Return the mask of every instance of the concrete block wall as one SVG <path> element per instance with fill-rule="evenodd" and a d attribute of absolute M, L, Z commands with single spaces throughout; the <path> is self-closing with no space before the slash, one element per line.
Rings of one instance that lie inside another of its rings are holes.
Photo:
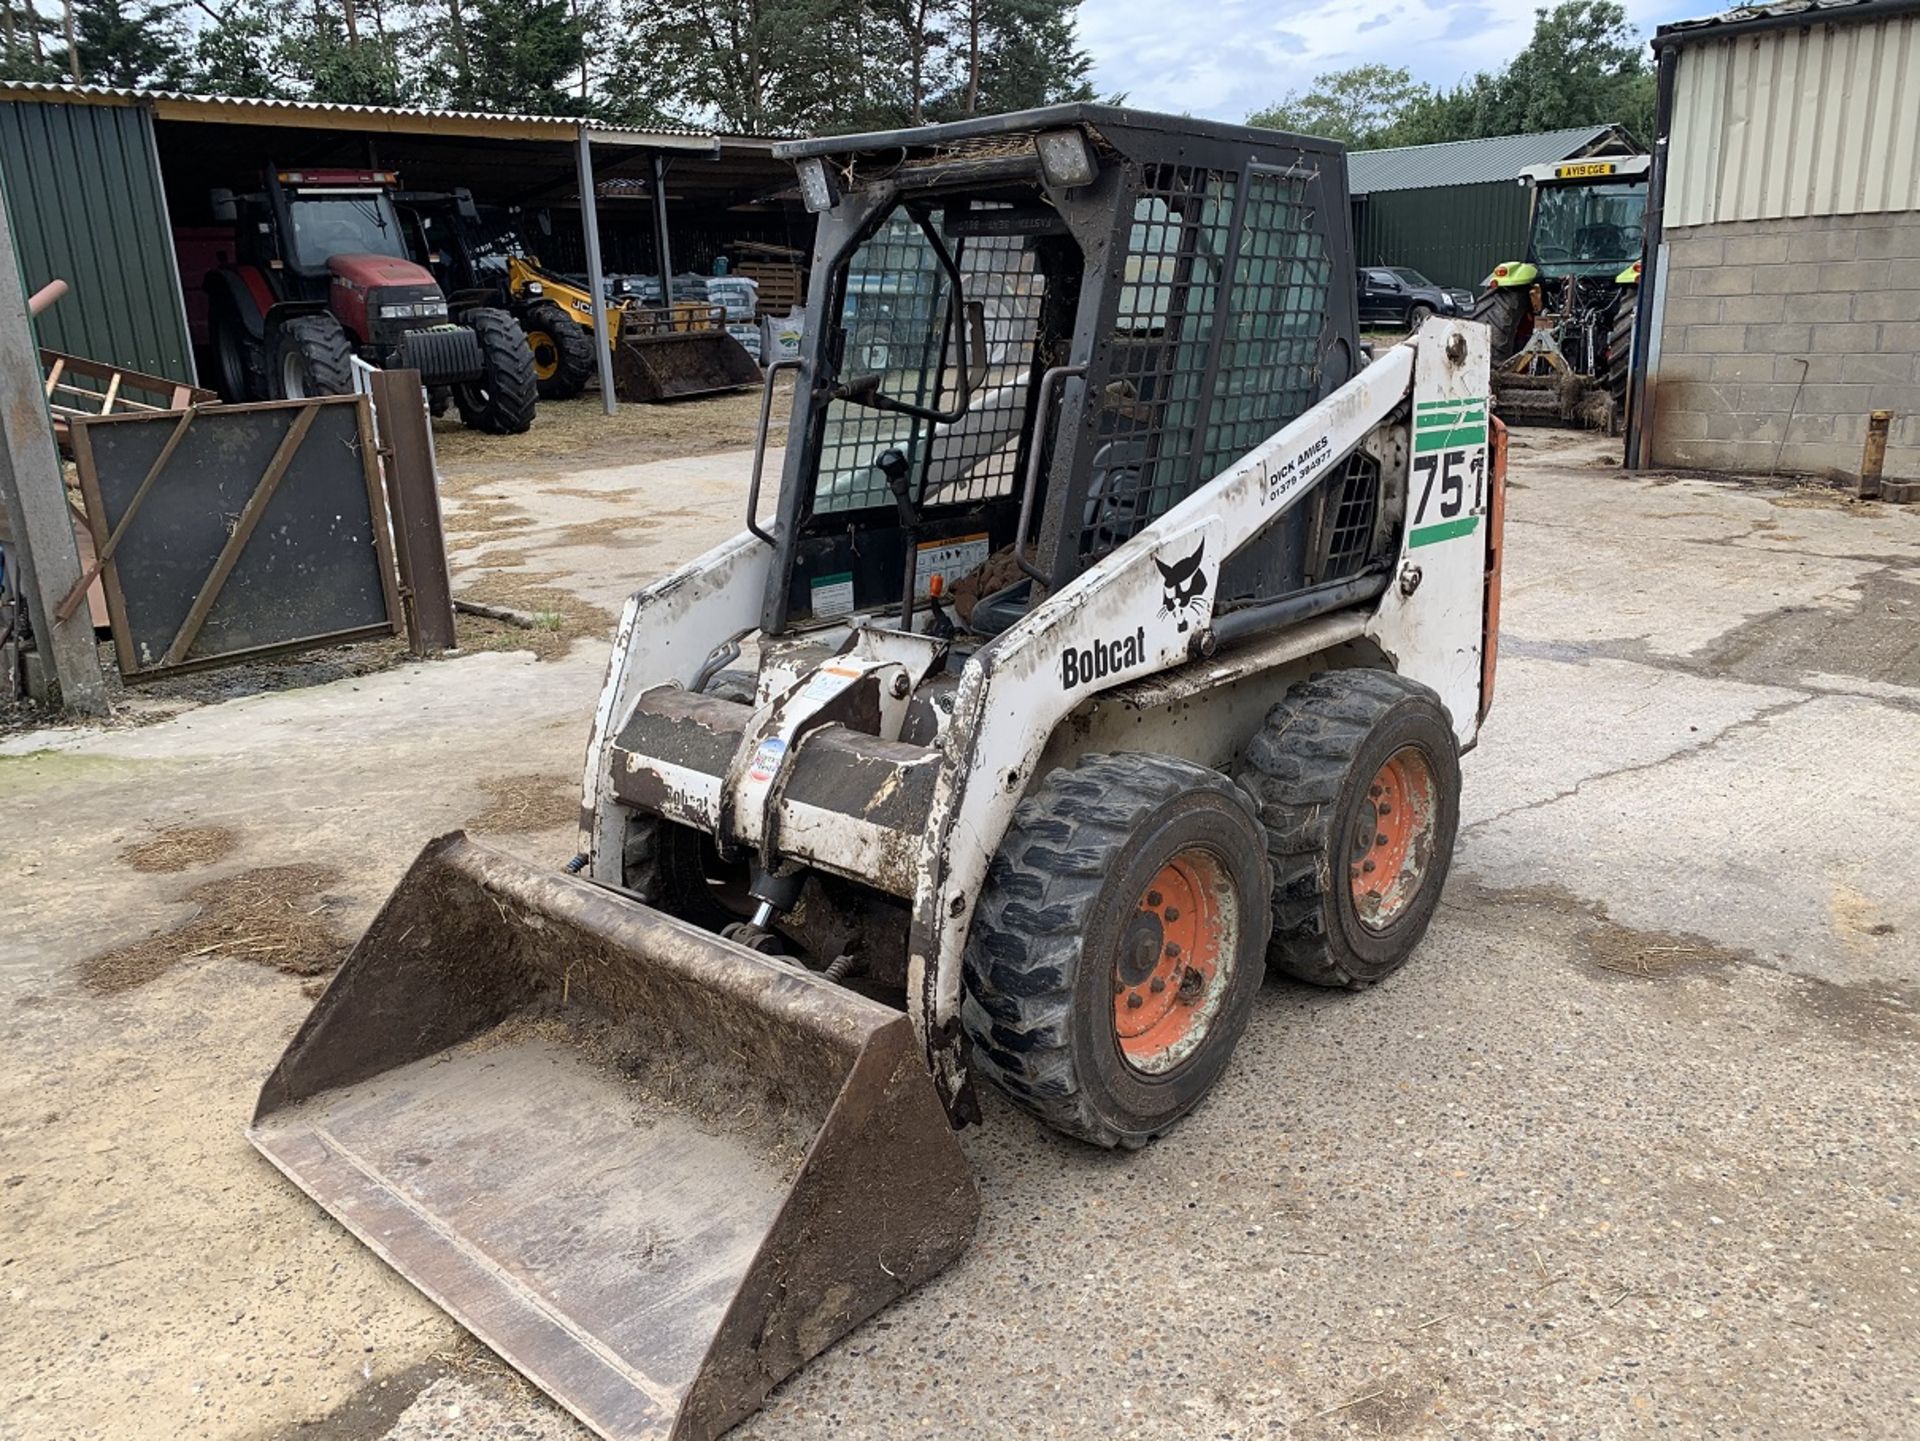
<path fill-rule="evenodd" d="M 1892 478 L 1920 478 L 1920 210 L 1907 212 L 1775 219 L 1688 227 L 1667 232 L 1667 287 L 1657 357 L 1648 374 L 1651 407 L 1650 465 L 1765 473 L 1777 462 L 1781 473 L 1856 475 L 1870 411 L 1894 412 L 1885 472 Z"/>

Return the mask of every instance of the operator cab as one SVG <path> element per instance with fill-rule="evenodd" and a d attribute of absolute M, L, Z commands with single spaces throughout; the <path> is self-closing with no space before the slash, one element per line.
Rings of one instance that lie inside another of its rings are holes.
<path fill-rule="evenodd" d="M 805 350 L 791 424 L 762 630 L 771 635 L 864 617 L 908 630 L 959 622 L 958 644 L 998 633 L 1349 378 L 1358 364 L 1353 294 L 1331 258 L 1350 254 L 1342 151 L 1313 138 L 1091 105 L 1071 105 L 906 131 L 785 143 L 776 153 L 797 163 L 803 199 L 820 217 Z M 1321 487 L 1332 500 L 1299 508 L 1229 562 L 1219 609 L 1266 601 L 1365 565 L 1375 542 L 1376 467 L 1352 486 Z M 936 621 L 927 612 L 936 593 L 956 603 Z"/>

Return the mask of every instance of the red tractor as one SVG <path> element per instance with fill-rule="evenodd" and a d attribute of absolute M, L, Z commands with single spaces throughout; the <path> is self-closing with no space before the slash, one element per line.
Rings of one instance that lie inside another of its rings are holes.
<path fill-rule="evenodd" d="M 417 369 L 439 408 L 449 394 L 467 425 L 492 434 L 525 433 L 534 419 L 538 392 L 533 360 L 522 329 L 505 309 L 465 309 L 458 325 L 450 320 L 447 299 L 429 271 L 408 258 L 408 244 L 392 196 L 398 179 L 391 171 L 269 170 L 262 192 L 242 196 L 215 192 L 215 215 L 236 225 L 234 261 L 207 274 L 208 319 L 221 392 L 232 402 L 346 393 L 353 389 L 351 359 L 357 355 L 376 367 Z"/>

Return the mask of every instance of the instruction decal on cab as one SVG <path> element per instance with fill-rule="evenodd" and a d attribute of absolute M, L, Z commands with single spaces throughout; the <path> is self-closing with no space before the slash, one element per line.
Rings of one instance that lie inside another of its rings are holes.
<path fill-rule="evenodd" d="M 1410 504 L 1412 508 L 1407 545 L 1416 548 L 1474 534 L 1487 507 L 1486 478 L 1487 404 L 1484 396 L 1464 399 L 1419 402 L 1414 414 Z"/>

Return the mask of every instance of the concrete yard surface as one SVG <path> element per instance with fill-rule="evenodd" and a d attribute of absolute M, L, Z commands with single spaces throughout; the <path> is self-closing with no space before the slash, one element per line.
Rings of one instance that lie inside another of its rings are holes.
<path fill-rule="evenodd" d="M 1559 431 L 1514 432 L 1498 699 L 1466 772 L 1462 837 L 1439 915 L 1412 964 L 1369 992 L 1332 993 L 1270 979 L 1223 1084 L 1193 1116 L 1143 1152 L 1107 1154 L 1061 1138 L 989 1092 L 984 1126 L 962 1137 L 985 1196 L 979 1236 L 958 1265 L 830 1348 L 734 1433 L 757 1441 L 905 1437 L 1906 1437 L 1920 1432 L 1920 886 L 1920 514 L 1799 485 L 1620 473 L 1615 442 Z M 739 527 L 748 453 L 700 454 L 697 436 L 677 455 L 581 469 L 556 456 L 446 461 L 457 591 L 540 613 L 537 629 L 472 628 L 464 652 L 206 704 L 138 702 L 130 724 L 22 732 L 0 740 L 0 797 L 13 847 L 0 930 L 0 1439 L 573 1439 L 585 1433 L 366 1251 L 250 1148 L 242 1134 L 259 1087 L 323 980 L 426 839 L 459 826 L 545 865 L 572 853 L 582 755 L 619 598 Z M 733 412 L 708 443 L 738 443 Z"/>

